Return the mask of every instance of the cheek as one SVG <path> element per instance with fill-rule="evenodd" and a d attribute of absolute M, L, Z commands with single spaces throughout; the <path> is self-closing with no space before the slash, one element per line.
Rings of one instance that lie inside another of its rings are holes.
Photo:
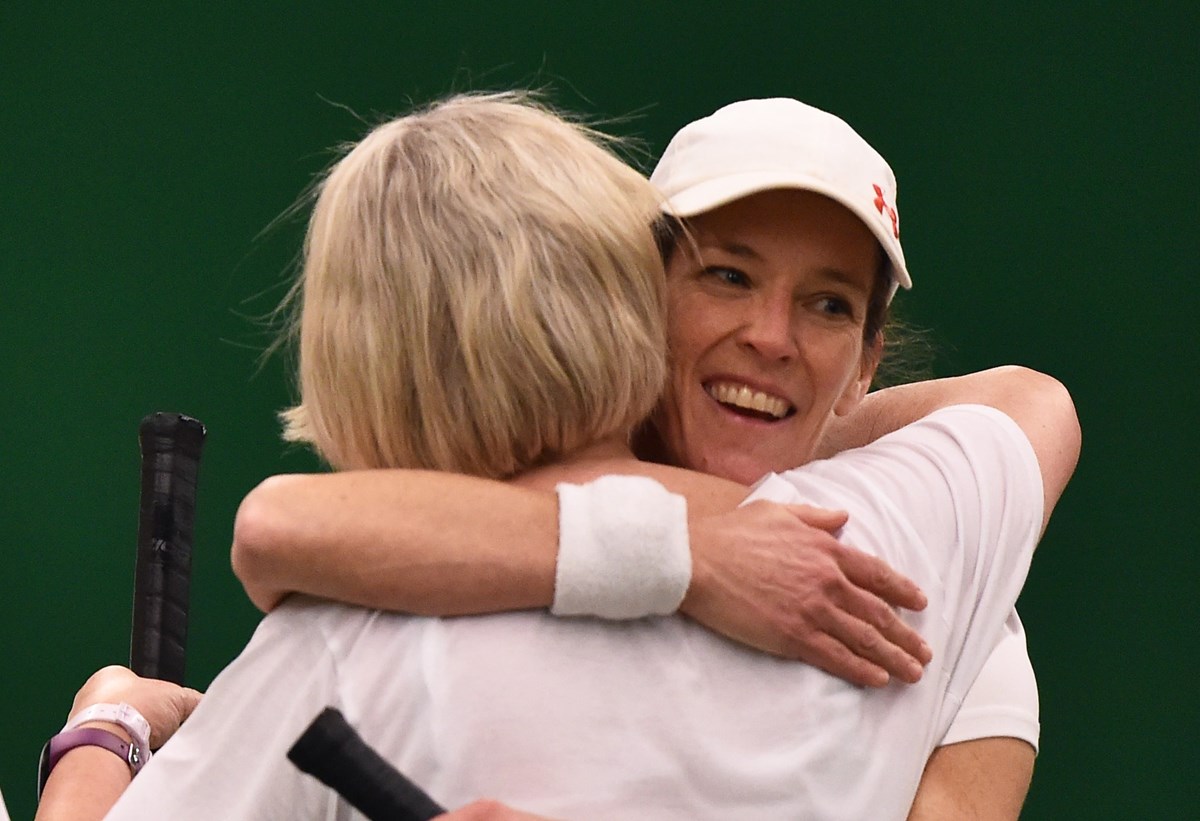
<path fill-rule="evenodd" d="M 713 314 L 707 312 L 699 299 L 682 297 L 671 300 L 669 307 L 668 332 L 668 347 L 670 354 L 673 380 L 681 378 L 686 379 L 695 369 L 700 358 L 712 344 L 717 335 L 712 327 Z"/>
<path fill-rule="evenodd" d="M 857 344 L 853 347 L 849 362 L 846 366 L 838 403 L 834 406 L 838 414 L 843 415 L 854 409 L 865 393 L 869 378 L 864 382 L 864 375 L 869 372 L 861 344 Z"/>
<path fill-rule="evenodd" d="M 827 397 L 827 401 L 820 404 L 832 404 L 838 402 L 844 394 L 855 386 L 861 373 L 863 353 L 859 339 L 852 335 L 841 335 L 836 337 L 825 339 L 822 344 L 809 346 L 810 353 L 809 364 L 811 374 L 818 393 Z"/>

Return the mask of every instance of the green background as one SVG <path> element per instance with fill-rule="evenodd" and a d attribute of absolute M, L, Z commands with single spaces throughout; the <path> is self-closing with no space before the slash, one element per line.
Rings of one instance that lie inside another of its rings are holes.
<path fill-rule="evenodd" d="M 182 410 L 205 420 L 210 430 L 200 490 L 190 649 L 190 682 L 202 688 L 245 642 L 258 619 L 227 567 L 232 518 L 241 495 L 270 473 L 312 469 L 311 459 L 280 445 L 273 415 L 290 397 L 282 359 L 258 363 L 270 333 L 258 320 L 281 297 L 301 235 L 299 218 L 268 228 L 330 159 L 329 147 L 362 134 L 362 123 L 454 89 L 549 85 L 558 103 L 599 117 L 625 118 L 612 129 L 641 138 L 653 157 L 678 126 L 736 98 L 787 94 L 840 113 L 888 157 L 898 174 L 905 246 L 917 289 L 902 298 L 906 317 L 935 331 L 941 375 L 1013 361 L 1049 371 L 1073 389 L 1085 432 L 1083 458 L 1038 554 L 1021 606 L 1042 691 L 1042 749 L 1025 818 L 1197 818 L 1197 531 L 1197 247 L 1200 206 L 1200 13 L 1195 3 L 962 4 L 709 3 L 606 2 L 395 3 L 357 10 L 317 3 L 2 4 L 0 13 L 0 422 L 4 428 L 0 539 L 4 553 L 0 637 L 8 661 L 0 704 L 0 778 L 15 819 L 31 816 L 36 750 L 61 723 L 77 685 L 96 667 L 126 659 L 137 501 L 137 422 L 149 410 Z"/>

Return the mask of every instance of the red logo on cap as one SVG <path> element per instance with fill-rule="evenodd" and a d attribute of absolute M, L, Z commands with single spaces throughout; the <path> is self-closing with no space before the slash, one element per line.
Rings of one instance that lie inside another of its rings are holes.
<path fill-rule="evenodd" d="M 893 231 L 895 238 L 899 239 L 898 217 L 897 212 L 886 201 L 882 190 L 880 186 L 876 184 L 873 186 L 876 196 L 873 203 L 881 215 L 886 214 L 889 218 L 892 224 Z"/>

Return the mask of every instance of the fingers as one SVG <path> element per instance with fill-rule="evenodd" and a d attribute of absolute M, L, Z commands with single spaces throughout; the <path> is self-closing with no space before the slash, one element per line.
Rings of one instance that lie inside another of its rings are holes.
<path fill-rule="evenodd" d="M 927 600 L 918 586 L 877 558 L 842 545 L 833 533 L 849 519 L 845 512 L 800 505 L 781 506 L 758 501 L 729 514 L 704 521 L 693 529 L 693 553 L 697 568 L 707 568 L 707 573 L 696 572 L 682 611 L 713 630 L 742 643 L 785 658 L 800 660 L 860 686 L 883 686 L 892 680 L 916 682 L 933 654 L 917 632 L 899 617 L 894 608 L 923 609 Z"/>
<path fill-rule="evenodd" d="M 456 810 L 437 816 L 434 821 L 553 821 L 543 816 L 536 815 L 517 810 L 493 800 L 476 800 Z"/>
<path fill-rule="evenodd" d="M 831 510 L 803 504 L 791 504 L 783 506 L 791 513 L 806 524 L 831 533 L 844 526 L 848 520 L 848 512 L 841 510 Z"/>
<path fill-rule="evenodd" d="M 828 631 L 831 637 L 841 642 L 848 652 L 884 670 L 891 676 L 908 683 L 916 683 L 922 676 L 924 662 L 932 656 L 928 648 L 917 634 L 897 619 L 895 624 L 883 629 L 843 611 L 834 611 Z"/>
<path fill-rule="evenodd" d="M 181 723 L 188 718 L 199 704 L 202 698 L 203 694 L 191 688 L 182 687 L 176 692 L 177 702 L 177 706 Z"/>
<path fill-rule="evenodd" d="M 849 588 L 844 594 L 842 602 L 845 611 L 867 625 L 881 636 L 886 645 L 898 647 L 921 665 L 927 664 L 932 659 L 932 650 L 917 631 L 903 621 L 886 599 L 880 598 L 864 588 Z M 919 597 L 919 606 L 910 609 L 922 609 L 925 605 L 924 595 L 912 585 Z M 848 575 L 850 583 L 856 583 L 855 579 Z"/>
<path fill-rule="evenodd" d="M 889 673 L 883 668 L 852 652 L 844 643 L 827 635 L 820 635 L 810 640 L 808 653 L 804 661 L 838 678 L 863 687 L 882 687 L 888 684 L 890 680 Z"/>
<path fill-rule="evenodd" d="M 874 594 L 888 604 L 911 610 L 923 610 L 927 604 L 927 599 L 916 583 L 894 570 L 884 561 L 876 557 L 840 544 L 836 557 L 841 570 L 851 582 L 861 588 Z"/>
<path fill-rule="evenodd" d="M 170 682 L 151 679 L 141 679 L 139 689 L 129 693 L 126 700 L 140 710 L 151 725 L 151 748 L 157 749 L 170 739 L 198 705 L 202 697 L 202 693 L 190 688 L 180 686 Z"/>
<path fill-rule="evenodd" d="M 855 584 L 877 595 L 890 604 L 912 610 L 923 610 L 927 603 L 925 595 L 914 582 L 894 570 L 884 560 L 839 544 L 838 562 L 846 576 Z M 825 509 L 802 504 L 784 506 L 791 513 L 807 525 L 832 533 L 845 525 L 849 518 L 847 511 Z"/>
<path fill-rule="evenodd" d="M 903 681 L 914 683 L 920 679 L 923 666 L 932 659 L 932 650 L 919 634 L 899 617 L 892 607 L 901 607 L 915 611 L 924 609 L 928 602 L 922 590 L 911 580 L 896 571 L 879 558 L 839 544 L 834 555 L 847 580 L 855 586 L 844 591 L 841 600 L 843 610 L 835 613 L 831 633 L 845 644 L 851 652 L 873 662 Z"/>

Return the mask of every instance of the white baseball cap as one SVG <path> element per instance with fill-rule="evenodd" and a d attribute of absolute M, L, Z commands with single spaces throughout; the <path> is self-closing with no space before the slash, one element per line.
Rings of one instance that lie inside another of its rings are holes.
<path fill-rule="evenodd" d="M 749 195 L 770 189 L 791 188 L 813 191 L 837 201 L 861 219 L 878 239 L 890 262 L 894 293 L 898 285 L 908 289 L 912 285 L 900 243 L 895 177 L 887 161 L 842 119 L 791 98 L 744 100 L 724 106 L 711 115 L 688 124 L 677 133 L 667 147 L 650 178 L 665 199 L 664 212 L 685 219 Z"/>

